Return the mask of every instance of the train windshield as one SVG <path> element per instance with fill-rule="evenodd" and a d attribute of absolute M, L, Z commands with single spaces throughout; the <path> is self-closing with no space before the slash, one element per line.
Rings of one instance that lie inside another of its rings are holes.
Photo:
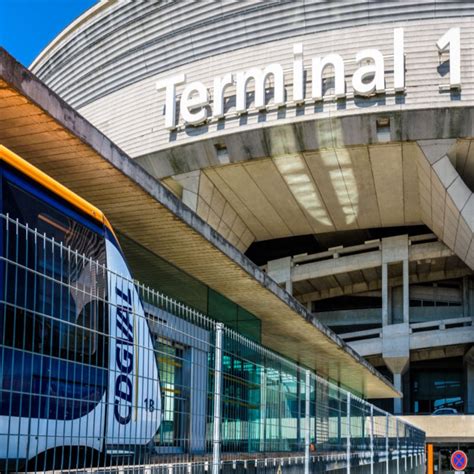
<path fill-rule="evenodd" d="M 25 393 L 21 400 L 32 403 L 33 416 L 65 419 L 79 417 L 88 412 L 103 394 L 106 385 L 105 374 L 98 373 L 96 368 L 105 368 L 107 363 L 106 315 L 107 283 L 104 231 L 58 199 L 27 181 L 4 170 L 2 182 L 2 273 L 4 277 L 1 290 L 3 304 L 0 331 L 1 345 L 12 350 L 3 350 L 3 387 Z M 2 402 L 2 409 L 12 410 L 12 415 L 21 415 L 22 406 L 10 401 L 9 408 Z M 49 394 L 49 403 L 28 399 L 37 394 Z M 67 403 L 68 399 L 83 399 L 84 403 Z M 31 372 L 23 370 L 25 365 L 31 368 Z M 58 397 L 58 403 L 53 402 L 55 393 Z M 48 378 L 44 374 L 56 374 Z"/>

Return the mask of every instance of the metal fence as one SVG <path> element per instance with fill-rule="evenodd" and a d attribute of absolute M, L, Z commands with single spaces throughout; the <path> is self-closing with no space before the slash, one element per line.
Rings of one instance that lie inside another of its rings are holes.
<path fill-rule="evenodd" d="M 6 216 L 1 216 L 0 300 L 0 457 L 4 471 L 40 471 L 52 469 L 110 472 L 198 472 L 228 470 L 275 471 L 279 466 L 305 473 L 339 469 L 351 470 L 358 466 L 385 465 L 384 472 L 404 472 L 422 464 L 424 453 L 424 433 L 340 388 L 171 298 L 108 269 L 102 251 L 96 251 L 95 260 Z"/>

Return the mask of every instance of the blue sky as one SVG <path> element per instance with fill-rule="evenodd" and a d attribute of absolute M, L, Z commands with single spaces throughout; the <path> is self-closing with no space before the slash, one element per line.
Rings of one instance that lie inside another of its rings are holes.
<path fill-rule="evenodd" d="M 95 4 L 98 0 L 0 0 L 0 45 L 4 48 L 25 66 L 29 66 L 36 57 L 49 42 L 68 25 L 88 8 Z"/>

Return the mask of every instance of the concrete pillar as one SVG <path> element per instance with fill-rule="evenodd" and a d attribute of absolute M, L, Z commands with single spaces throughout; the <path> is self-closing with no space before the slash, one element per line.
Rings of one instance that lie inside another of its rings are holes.
<path fill-rule="evenodd" d="M 409 324 L 409 262 L 408 258 L 403 260 L 403 322 Z"/>
<path fill-rule="evenodd" d="M 267 268 L 267 273 L 276 283 L 280 284 L 284 284 L 286 291 L 290 294 L 292 294 L 292 280 L 291 276 L 292 262 L 292 257 L 285 257 L 278 259 L 268 261 Z"/>
<path fill-rule="evenodd" d="M 402 378 L 402 373 L 393 373 L 394 385 L 397 390 L 401 392 L 403 391 Z M 403 399 L 401 398 L 397 398 L 395 399 L 394 400 L 394 414 L 399 415 L 403 413 Z"/>
<path fill-rule="evenodd" d="M 409 348 L 410 329 L 409 324 L 409 268 L 408 235 L 404 235 L 382 239 L 382 319 L 383 323 L 382 334 L 382 356 L 387 366 L 393 374 L 395 387 L 401 392 L 403 388 L 402 375 L 407 369 L 410 357 Z M 390 320 L 390 306 L 388 286 L 388 265 L 402 262 L 403 270 L 403 277 L 402 294 L 398 288 L 394 293 L 394 304 L 398 307 L 393 310 L 394 319 Z M 403 411 L 402 399 L 394 399 L 394 413 L 400 415 Z"/>
<path fill-rule="evenodd" d="M 382 263 L 382 325 L 387 327 L 388 323 L 388 312 L 389 302 L 388 298 L 389 294 L 388 287 L 388 263 Z"/>
<path fill-rule="evenodd" d="M 394 385 L 401 393 L 403 389 L 402 376 L 408 368 L 410 355 L 409 348 L 409 338 L 410 336 L 408 323 L 403 323 L 399 324 L 393 324 L 382 328 L 382 355 L 385 363 L 392 373 L 394 377 Z M 403 404 L 402 399 L 394 399 L 394 414 L 403 414 Z"/>

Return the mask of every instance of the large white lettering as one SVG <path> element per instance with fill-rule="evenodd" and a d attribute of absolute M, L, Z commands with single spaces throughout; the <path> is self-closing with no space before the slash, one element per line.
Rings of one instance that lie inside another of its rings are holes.
<path fill-rule="evenodd" d="M 365 96 L 373 94 L 375 92 L 380 93 L 385 90 L 384 67 L 384 59 L 382 53 L 376 49 L 366 49 L 356 54 L 356 62 L 360 63 L 364 61 L 370 63 L 365 65 L 361 65 L 354 74 L 352 80 L 353 89 L 355 94 Z"/>
<path fill-rule="evenodd" d="M 179 122 L 185 125 L 199 125 L 209 120 L 219 120 L 225 118 L 227 114 L 244 114 L 251 110 L 265 111 L 271 108 L 275 109 L 289 104 L 297 105 L 326 100 L 339 100 L 354 96 L 369 96 L 386 93 L 385 59 L 380 49 L 370 48 L 355 53 L 355 60 L 357 67 L 350 80 L 351 88 L 347 89 L 346 80 L 346 63 L 341 55 L 334 53 L 318 56 L 311 59 L 311 75 L 305 68 L 303 43 L 298 43 L 293 46 L 293 63 L 289 78 L 292 89 L 289 95 L 291 99 L 286 100 L 285 81 L 285 72 L 281 64 L 273 63 L 264 67 L 255 67 L 235 73 L 228 73 L 213 79 L 213 87 L 208 89 L 202 82 L 196 81 L 186 85 L 186 75 L 181 74 L 159 80 L 155 85 L 158 90 L 165 89 L 165 128 L 172 130 L 177 128 Z M 449 52 L 450 79 L 449 88 L 461 88 L 461 41 L 460 28 L 451 28 L 436 43 L 440 55 Z M 405 92 L 405 69 L 404 28 L 394 28 L 393 33 L 393 84 L 392 93 Z M 311 78 L 311 93 L 307 92 L 307 78 Z M 185 84 L 183 91 L 178 95 L 177 86 Z M 178 98 L 179 96 L 179 119 L 176 118 Z"/>
<path fill-rule="evenodd" d="M 254 107 L 260 110 L 266 108 L 266 92 L 265 85 L 270 76 L 273 76 L 274 82 L 274 96 L 273 103 L 276 107 L 284 105 L 284 75 L 282 65 L 274 63 L 268 66 L 263 70 L 259 68 L 253 68 L 245 72 L 241 72 L 237 73 L 236 82 L 236 113 L 245 113 L 247 110 L 247 86 L 250 80 L 254 80 L 255 86 Z"/>
<path fill-rule="evenodd" d="M 181 74 L 176 76 L 160 80 L 156 83 L 156 90 L 166 89 L 165 96 L 165 129 L 174 129 L 176 126 L 176 85 L 184 83 L 187 77 L 183 74 Z"/>
<path fill-rule="evenodd" d="M 186 86 L 182 94 L 180 108 L 180 113 L 187 124 L 196 125 L 206 120 L 207 116 L 207 111 L 205 107 L 208 103 L 208 92 L 205 86 L 200 82 L 194 82 Z"/>
<path fill-rule="evenodd" d="M 345 91 L 344 64 L 342 57 L 337 54 L 330 54 L 323 58 L 318 57 L 312 59 L 312 98 L 317 101 L 322 100 L 323 96 L 322 84 L 323 80 L 323 72 L 326 67 L 330 65 L 334 68 L 334 95 L 338 98 L 345 97 Z"/>

